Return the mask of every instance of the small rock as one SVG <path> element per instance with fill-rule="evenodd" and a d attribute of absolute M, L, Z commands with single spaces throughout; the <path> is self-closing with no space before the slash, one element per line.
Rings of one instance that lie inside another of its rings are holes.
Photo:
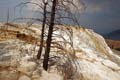
<path fill-rule="evenodd" d="M 41 70 L 38 69 L 36 70 L 32 73 L 32 79 L 34 79 L 32 80 L 37 79 L 41 77 Z"/>
<path fill-rule="evenodd" d="M 102 63 L 107 67 L 113 69 L 111 70 L 119 71 L 120 69 L 120 67 L 116 64 L 109 60 L 104 60 Z"/>

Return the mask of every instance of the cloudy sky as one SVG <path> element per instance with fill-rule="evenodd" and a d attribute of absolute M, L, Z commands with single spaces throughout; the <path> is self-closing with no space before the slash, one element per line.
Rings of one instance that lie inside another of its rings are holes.
<path fill-rule="evenodd" d="M 108 33 L 114 30 L 120 29 L 120 0 L 81 0 L 85 3 L 86 9 L 80 16 L 80 24 L 85 27 L 94 29 L 96 32 L 101 33 L 103 34 Z M 18 9 L 17 8 L 15 12 L 14 9 L 15 5 L 16 5 L 24 1 L 30 1 L 28 0 L 0 0 L 0 22 L 4 22 L 6 21 L 7 11 L 8 13 L 8 9 L 9 7 L 10 16 L 10 20 L 15 19 L 13 18 L 19 17 L 24 15 L 25 16 L 30 16 L 34 13 L 30 13 L 29 10 L 25 11 L 24 9 L 24 11 L 20 13 Z"/>

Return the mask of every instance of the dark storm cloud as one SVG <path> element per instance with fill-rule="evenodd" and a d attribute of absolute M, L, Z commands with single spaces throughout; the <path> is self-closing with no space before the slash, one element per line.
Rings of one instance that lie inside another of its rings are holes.
<path fill-rule="evenodd" d="M 81 15 L 81 24 L 87 26 L 91 27 L 89 28 L 94 28 L 96 30 L 100 33 L 107 33 L 108 31 L 117 30 L 115 29 L 120 29 L 120 0 L 84 0 L 84 4 L 85 3 L 87 8 L 84 14 Z"/>
<path fill-rule="evenodd" d="M 86 9 L 85 12 L 80 15 L 80 24 L 89 28 L 91 28 L 95 30 L 100 33 L 107 33 L 113 30 L 120 29 L 120 0 L 82 0 L 85 4 L 86 5 Z M 21 16 L 18 9 L 16 11 L 14 15 L 14 6 L 24 1 L 31 1 L 29 0 L 0 0 L 0 21 L 6 22 L 4 21 L 6 21 L 6 17 L 8 9 L 9 7 L 10 11 L 10 16 L 11 18 L 10 19 L 14 18 L 12 17 L 17 17 Z M 27 14 L 27 17 L 30 12 L 26 11 L 28 12 L 24 12 L 22 13 L 23 15 Z"/>

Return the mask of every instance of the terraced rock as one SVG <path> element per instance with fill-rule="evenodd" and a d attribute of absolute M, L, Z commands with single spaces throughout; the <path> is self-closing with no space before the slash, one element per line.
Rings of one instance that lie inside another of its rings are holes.
<path fill-rule="evenodd" d="M 42 54 L 42 58 L 39 60 L 36 59 L 36 55 L 38 51 L 39 47 L 39 42 L 40 28 L 32 26 L 31 27 L 23 28 L 25 27 L 19 28 L 19 26 L 16 28 L 12 27 L 14 26 L 9 26 L 8 30 L 6 30 L 0 29 L 0 30 L 2 34 L 0 34 L 0 80 L 57 80 L 107 80 L 120 80 L 120 56 L 112 52 L 110 48 L 107 45 L 103 37 L 93 31 L 89 29 L 85 29 L 76 27 L 60 26 L 56 26 L 56 30 L 57 29 L 54 33 L 53 38 L 50 55 L 48 72 L 44 71 L 42 67 L 43 58 L 44 52 L 44 50 Z"/>

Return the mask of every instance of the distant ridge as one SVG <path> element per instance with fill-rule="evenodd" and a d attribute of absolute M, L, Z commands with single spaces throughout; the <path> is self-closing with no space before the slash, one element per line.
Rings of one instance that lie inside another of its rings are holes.
<path fill-rule="evenodd" d="M 120 29 L 118 30 L 116 30 L 104 35 L 103 36 L 108 39 L 116 40 L 120 40 Z"/>

